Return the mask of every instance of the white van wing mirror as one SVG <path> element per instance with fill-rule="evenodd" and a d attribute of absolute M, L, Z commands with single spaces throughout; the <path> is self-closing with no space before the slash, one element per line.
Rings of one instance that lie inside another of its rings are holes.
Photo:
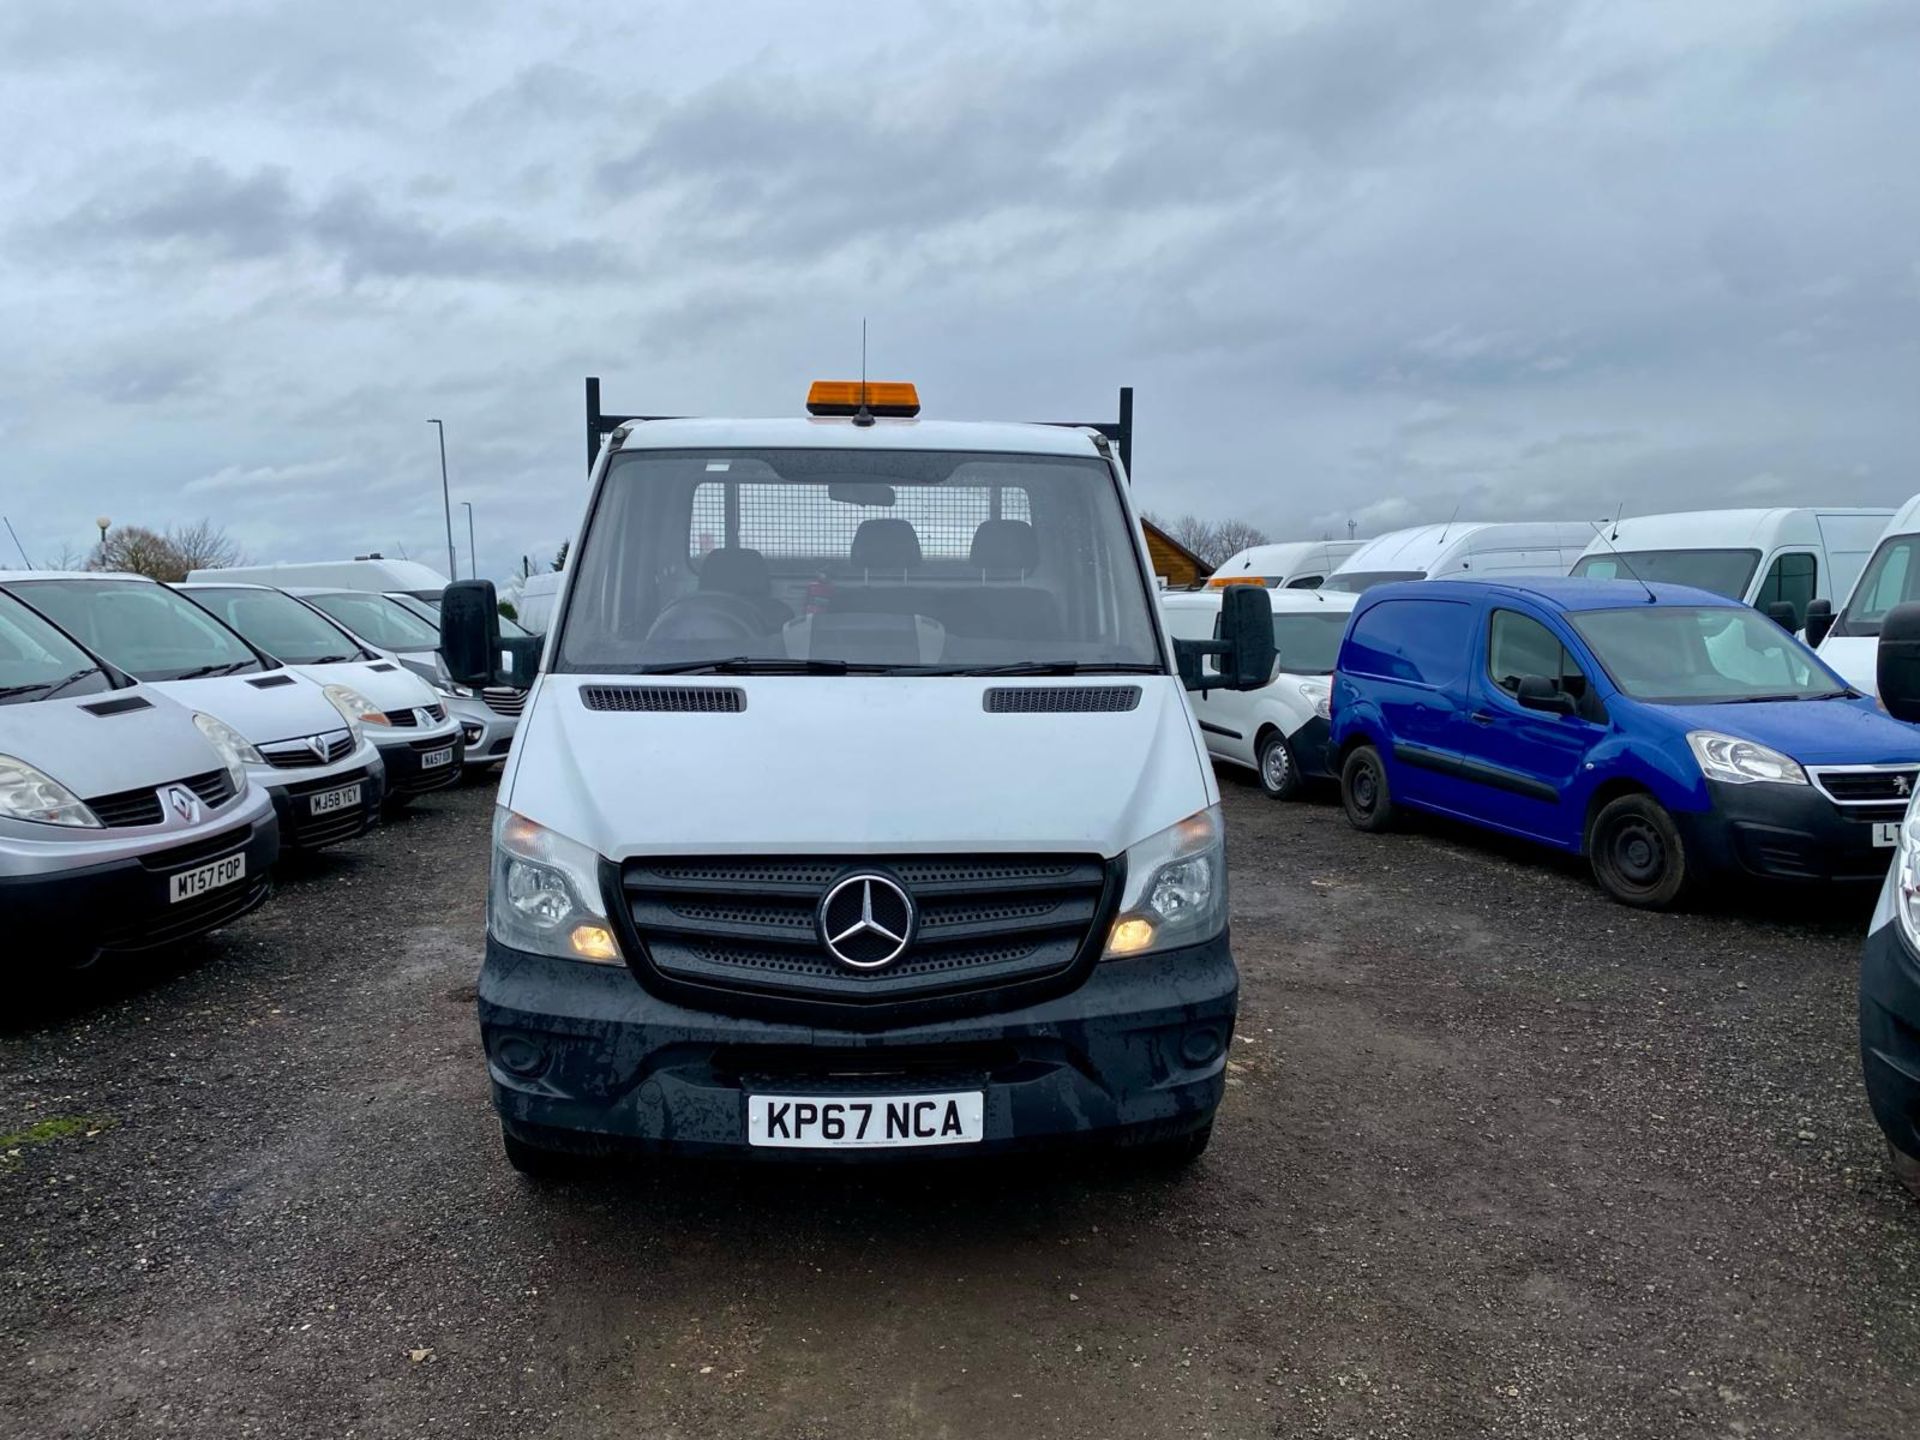
<path fill-rule="evenodd" d="M 1810 647 L 1817 648 L 1831 631 L 1835 621 L 1831 600 L 1824 598 L 1817 598 L 1809 602 L 1806 609 L 1804 623 L 1804 639 Z"/>
<path fill-rule="evenodd" d="M 474 689 L 492 685 L 500 663 L 501 641 L 495 586 L 488 580 L 469 580 L 450 583 L 443 593 L 441 612 L 441 642 L 438 650 L 454 682 Z"/>
<path fill-rule="evenodd" d="M 1886 615 L 1882 623 L 1877 655 L 1877 687 L 1881 703 L 1894 718 L 1910 723 L 1920 723 L 1920 602 L 1898 605 Z"/>
<path fill-rule="evenodd" d="M 1261 586 L 1235 585 L 1227 587 L 1223 596 L 1219 639 L 1211 641 L 1175 640 L 1176 662 L 1184 687 L 1194 692 L 1214 689 L 1257 690 L 1270 682 L 1277 659 L 1273 631 L 1273 615 L 1269 592 Z M 1204 663 L 1208 656 L 1219 656 L 1217 671 L 1209 671 Z"/>

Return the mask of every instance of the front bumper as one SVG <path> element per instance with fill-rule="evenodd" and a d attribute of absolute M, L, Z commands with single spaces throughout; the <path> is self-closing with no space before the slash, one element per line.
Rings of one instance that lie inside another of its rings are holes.
<path fill-rule="evenodd" d="M 509 1132 L 549 1148 L 597 1149 L 617 1145 L 676 1152 L 812 1159 L 971 1154 L 1051 1148 L 1074 1141 L 1137 1143 L 1180 1136 L 1208 1125 L 1220 1100 L 1237 1002 L 1237 973 L 1225 934 L 1205 944 L 1161 955 L 1100 963 L 1075 991 L 1016 1010 L 907 1025 L 875 1033 L 738 1017 L 685 1008 L 648 994 L 625 968 L 531 956 L 488 941 L 478 1005 L 496 1108 Z M 746 1095 L 817 1093 L 822 1089 L 888 1097 L 979 1088 L 985 1093 L 983 1141 L 915 1150 L 793 1151 L 747 1147 Z"/>
<path fill-rule="evenodd" d="M 389 798 L 412 797 L 429 793 L 457 783 L 461 775 L 465 758 L 465 746 L 460 726 L 451 724 L 440 733 L 421 736 L 408 734 L 385 743 L 375 742 L 385 771 L 386 792 Z M 428 756 L 452 750 L 452 760 L 428 768 L 424 763 Z"/>
<path fill-rule="evenodd" d="M 1330 721 L 1316 715 L 1305 723 L 1287 740 L 1296 764 L 1302 776 L 1324 778 L 1332 776 L 1331 762 Z"/>
<path fill-rule="evenodd" d="M 384 767 L 376 755 L 342 763 L 308 778 L 285 778 L 298 772 L 278 772 L 282 778 L 258 781 L 269 791 L 280 825 L 282 847 L 289 851 L 311 851 L 358 837 L 379 821 L 384 795 Z M 357 802 L 341 809 L 316 810 L 315 805 L 327 803 L 321 799 L 357 783 L 361 788 Z"/>
<path fill-rule="evenodd" d="M 1703 859 L 1709 870 L 1774 879 L 1880 883 L 1885 877 L 1895 850 L 1873 845 L 1875 824 L 1899 822 L 1905 805 L 1840 807 L 1812 786 L 1763 783 L 1735 785 L 1709 781 L 1710 808 L 1703 812 L 1672 812 L 1689 854 Z"/>
<path fill-rule="evenodd" d="M 278 824 L 272 812 L 262 810 L 203 827 L 201 832 L 160 848 L 146 845 L 138 853 L 64 870 L 0 875 L 0 913 L 6 917 L 6 953 L 13 961 L 30 965 L 70 966 L 84 963 L 103 952 L 138 952 L 177 944 L 235 920 L 260 905 L 271 892 L 271 872 L 279 851 Z M 171 901 L 172 876 L 239 854 L 245 854 L 244 879 L 178 902 Z"/>
<path fill-rule="evenodd" d="M 464 765 L 474 767 L 495 764 L 506 759 L 520 720 L 519 714 L 505 714 L 494 711 L 483 698 L 444 697 L 444 702 L 451 715 L 458 722 L 465 746 Z"/>
<path fill-rule="evenodd" d="M 1864 1075 L 1869 1101 L 1876 1120 L 1894 1147 L 1910 1156 L 1920 1157 L 1920 959 L 1903 939 L 1898 920 L 1891 920 L 1870 933 L 1863 948 L 1859 992 L 1860 1040 Z"/>

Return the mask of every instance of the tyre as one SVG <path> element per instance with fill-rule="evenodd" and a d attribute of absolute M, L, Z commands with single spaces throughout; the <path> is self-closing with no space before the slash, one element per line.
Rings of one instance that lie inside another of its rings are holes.
<path fill-rule="evenodd" d="M 1297 794 L 1301 785 L 1299 770 L 1285 737 L 1277 731 L 1271 731 L 1260 741 L 1256 754 L 1260 782 L 1268 797 L 1277 800 L 1289 799 Z"/>
<path fill-rule="evenodd" d="M 1343 764 L 1340 777 L 1343 808 L 1350 823 L 1362 832 L 1377 833 L 1390 829 L 1394 819 L 1395 809 L 1380 753 L 1372 745 L 1360 745 L 1349 754 Z"/>
<path fill-rule="evenodd" d="M 1669 813 L 1649 795 L 1635 794 L 1618 797 L 1602 808 L 1591 825 L 1588 837 L 1589 860 L 1597 882 L 1613 899 L 1638 908 L 1661 909 L 1673 906 L 1687 890 L 1691 879 L 1683 841 Z"/>
<path fill-rule="evenodd" d="M 522 1175 L 541 1180 L 564 1179 L 582 1174 L 591 1165 L 588 1158 L 578 1154 L 545 1148 L 520 1139 L 503 1126 L 501 1133 L 503 1148 L 509 1164 Z"/>
<path fill-rule="evenodd" d="M 1913 1196 L 1916 1201 L 1920 1201 L 1920 1158 L 1902 1151 L 1889 1142 L 1889 1159 L 1891 1168 L 1895 1176 Z"/>

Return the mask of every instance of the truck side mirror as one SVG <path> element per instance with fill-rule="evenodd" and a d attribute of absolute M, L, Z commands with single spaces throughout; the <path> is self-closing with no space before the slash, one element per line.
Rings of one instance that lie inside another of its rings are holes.
<path fill-rule="evenodd" d="M 1824 598 L 1816 598 L 1809 603 L 1806 610 L 1804 625 L 1804 638 L 1809 647 L 1817 648 L 1830 632 L 1835 621 L 1831 600 Z"/>
<path fill-rule="evenodd" d="M 1527 709 L 1570 716 L 1578 711 L 1578 703 L 1575 697 L 1558 688 L 1552 680 L 1545 676 L 1529 675 L 1520 678 L 1515 694 L 1516 703 Z"/>
<path fill-rule="evenodd" d="M 440 653 L 452 681 L 471 688 L 481 688 L 494 684 L 501 648 L 498 611 L 494 585 L 488 580 L 456 581 L 448 585 L 442 595 Z"/>
<path fill-rule="evenodd" d="M 1227 586 L 1223 596 L 1219 638 L 1212 641 L 1175 640 L 1175 657 L 1182 683 L 1187 690 L 1202 691 L 1211 689 L 1256 690 L 1271 682 L 1276 659 L 1270 594 L 1264 587 L 1245 585 Z M 1218 656 L 1218 672 L 1208 673 L 1204 661 L 1209 656 Z"/>
<path fill-rule="evenodd" d="M 1920 723 L 1920 603 L 1907 603 L 1895 607 L 1883 618 L 1877 654 L 1876 679 L 1880 702 L 1894 718 L 1910 723 Z"/>
<path fill-rule="evenodd" d="M 1793 633 L 1798 627 L 1796 622 L 1798 618 L 1795 608 L 1789 601 L 1774 601 L 1765 606 L 1764 612 L 1771 620 L 1789 633 Z"/>

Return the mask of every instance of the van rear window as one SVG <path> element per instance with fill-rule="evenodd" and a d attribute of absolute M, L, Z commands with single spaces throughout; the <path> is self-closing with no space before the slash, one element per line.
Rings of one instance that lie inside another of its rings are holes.
<path fill-rule="evenodd" d="M 1342 654 L 1341 668 L 1348 672 L 1438 687 L 1447 685 L 1463 677 L 1473 645 L 1473 607 L 1465 602 L 1423 598 L 1389 600 L 1370 607 L 1355 621 Z"/>

